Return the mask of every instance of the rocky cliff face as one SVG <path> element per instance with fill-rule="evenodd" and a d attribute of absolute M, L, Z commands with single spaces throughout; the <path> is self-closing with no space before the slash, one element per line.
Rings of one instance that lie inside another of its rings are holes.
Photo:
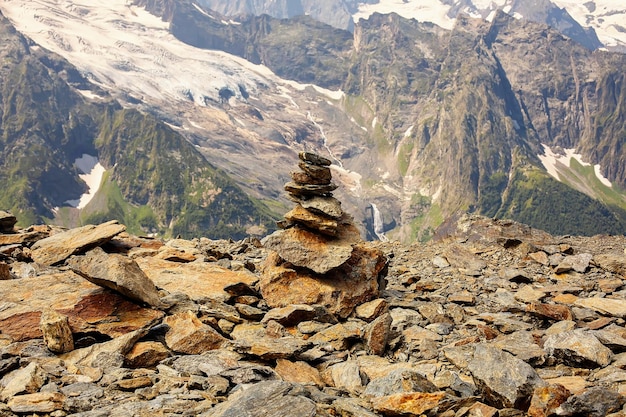
<path fill-rule="evenodd" d="M 619 143 L 624 135 L 618 132 L 600 132 L 599 119 L 616 121 L 610 125 L 621 131 L 618 102 L 608 103 L 602 90 L 616 88 L 605 84 L 604 78 L 620 77 L 624 55 L 593 52 L 546 27 L 498 13 L 491 22 L 460 16 L 452 31 L 392 15 L 375 14 L 355 27 L 352 45 L 347 33 L 326 30 L 308 20 L 277 21 L 266 16 L 243 21 L 238 25 L 226 25 L 181 6 L 179 15 L 172 17 L 172 31 L 184 28 L 183 41 L 193 37 L 196 46 L 212 48 L 248 41 L 247 51 L 231 51 L 265 65 L 284 77 L 329 87 L 341 87 L 346 94 L 342 104 L 345 111 L 362 126 L 372 126 L 360 140 L 366 142 L 355 152 L 346 151 L 342 138 L 324 138 L 345 166 L 369 179 L 368 198 L 384 209 L 386 226 L 399 225 L 394 236 L 402 239 L 427 238 L 443 219 L 458 212 L 469 211 L 519 219 L 556 232 L 564 224 L 574 224 L 567 233 L 623 233 L 626 216 L 624 194 L 616 200 L 588 191 L 594 185 L 572 180 L 567 188 L 547 176 L 537 156 L 544 152 L 543 145 L 556 149 L 578 149 L 586 160 L 602 166 L 603 172 L 618 189 L 624 188 L 623 163 Z M 401 199 L 388 198 L 390 185 L 401 195 Z M 600 157 L 594 149 L 612 149 Z M 273 53 L 286 47 L 288 52 L 280 56 Z M 609 210 L 593 199 L 612 205 Z M 600 107 L 609 114 L 599 118 Z M 567 220 L 556 225 L 563 214 Z"/>

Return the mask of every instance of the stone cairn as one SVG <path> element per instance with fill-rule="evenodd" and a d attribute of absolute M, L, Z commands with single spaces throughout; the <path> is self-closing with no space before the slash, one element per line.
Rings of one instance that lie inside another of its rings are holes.
<path fill-rule="evenodd" d="M 332 191 L 338 188 L 332 181 L 332 176 L 330 168 L 331 161 L 325 158 L 309 152 L 299 152 L 300 161 L 298 165 L 302 171 L 295 171 L 291 173 L 292 181 L 285 185 L 285 189 L 289 194 L 290 199 L 297 203 L 296 207 L 285 215 L 285 222 L 279 222 L 279 226 L 285 229 L 290 227 L 297 226 L 316 231 L 322 234 L 334 237 L 338 236 L 338 230 L 341 220 L 347 220 L 338 200 L 332 196 Z"/>
<path fill-rule="evenodd" d="M 285 306 L 291 304 L 322 304 L 340 317 L 347 317 L 358 304 L 378 296 L 380 288 L 378 277 L 385 264 L 385 258 L 381 252 L 364 246 L 359 231 L 353 223 L 351 216 L 343 211 L 340 203 L 331 193 L 338 187 L 332 181 L 331 160 L 309 152 L 299 152 L 299 171 L 290 173 L 293 181 L 287 183 L 284 188 L 296 205 L 279 224 L 282 229 L 267 237 L 262 244 L 273 253 L 268 256 L 260 286 L 264 297 L 270 306 Z"/>

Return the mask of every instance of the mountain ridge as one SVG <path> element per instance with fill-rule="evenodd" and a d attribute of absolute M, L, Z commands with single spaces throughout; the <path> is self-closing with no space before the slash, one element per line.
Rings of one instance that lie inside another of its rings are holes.
<path fill-rule="evenodd" d="M 543 215 L 542 227 L 558 227 L 561 213 L 542 210 L 555 206 L 541 189 L 561 189 L 539 160 L 545 145 L 555 150 L 576 148 L 586 161 L 600 165 L 603 173 L 614 185 L 610 212 L 600 208 L 566 220 L 580 232 L 593 233 L 586 225 L 601 223 L 612 225 L 613 234 L 623 229 L 624 208 L 622 151 L 620 147 L 621 94 L 619 84 L 622 55 L 599 52 L 592 53 L 545 26 L 497 15 L 491 22 L 463 17 L 453 31 L 393 15 L 376 15 L 356 26 L 353 37 L 305 18 L 284 21 L 264 17 L 233 23 L 194 7 L 191 2 L 153 1 L 140 3 L 163 13 L 159 28 L 170 26 L 168 20 L 220 48 L 235 39 L 250 41 L 250 51 L 275 48 L 286 42 L 292 47 L 302 45 L 308 48 L 302 59 L 271 59 L 266 62 L 273 74 L 259 66 L 228 67 L 242 82 L 234 82 L 235 78 L 212 78 L 213 92 L 190 83 L 184 93 L 165 103 L 150 97 L 128 100 L 125 105 L 138 106 L 167 121 L 173 128 L 187 137 L 209 161 L 224 169 L 255 197 L 261 197 L 281 211 L 282 180 L 287 175 L 282 167 L 302 147 L 331 154 L 337 179 L 347 185 L 342 197 L 370 237 L 374 237 L 374 213 L 379 212 L 385 233 L 402 240 L 427 239 L 440 222 L 459 211 L 476 211 L 504 217 L 520 215 L 519 208 L 529 205 L 529 216 Z M 316 83 L 336 87 L 341 77 L 330 78 L 313 63 L 332 62 L 332 73 L 348 75 L 335 93 L 307 84 L 309 70 Z M 524 189 L 509 187 L 510 179 L 518 176 L 537 189 L 528 194 Z M 568 194 L 573 206 L 595 204 L 579 191 Z M 570 185 L 586 191 L 591 186 L 582 174 Z M 223 67 L 236 58 L 209 52 Z M 55 37 L 71 44 L 72 40 L 57 27 Z M 314 42 L 322 32 L 330 40 L 320 46 Z M 299 83 L 277 78 L 276 73 L 289 74 Z M 555 77 L 545 77 L 547 65 L 555 66 Z M 254 79 L 242 77 L 242 69 L 256 75 Z M 323 54 L 330 50 L 335 59 L 324 61 Z M 116 72 L 97 75 L 114 79 Z M 133 50 L 143 52 L 136 41 Z M 177 110 L 167 112 L 174 102 Z M 590 221 L 597 214 L 602 221 Z"/>
<path fill-rule="evenodd" d="M 95 220 L 124 219 L 136 232 L 191 236 L 211 230 L 218 236 L 244 236 L 248 227 L 257 226 L 263 230 L 274 229 L 273 219 L 262 205 L 254 202 L 229 179 L 207 162 L 190 143 L 160 121 L 151 116 L 123 108 L 112 99 L 89 101 L 75 89 L 87 87 L 103 93 L 79 75 L 75 68 L 58 56 L 31 44 L 14 29 L 4 16 L 0 14 L 0 24 L 4 42 L 1 54 L 4 64 L 0 100 L 3 115 L 0 146 L 0 181 L 8 186 L 0 199 L 0 204 L 16 213 L 21 222 L 31 221 L 35 223 L 52 220 L 56 215 L 60 222 L 70 226 Z M 98 204 L 89 203 L 77 220 L 66 202 L 77 198 L 87 190 L 74 161 L 83 154 L 96 155 L 108 171 L 106 179 L 110 189 L 116 192 L 116 198 L 106 198 Z M 73 87 L 67 80 L 74 79 Z M 228 201 L 237 202 L 231 206 Z"/>

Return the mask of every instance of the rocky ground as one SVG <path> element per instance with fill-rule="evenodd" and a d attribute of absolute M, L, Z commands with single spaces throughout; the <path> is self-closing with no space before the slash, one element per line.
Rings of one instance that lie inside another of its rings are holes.
<path fill-rule="evenodd" d="M 369 259 L 382 252 L 387 267 L 362 280 L 378 284 L 362 298 L 348 296 L 356 285 L 342 286 L 342 272 L 327 279 L 325 274 L 312 274 L 296 288 L 267 289 L 267 276 L 279 266 L 290 269 L 259 241 L 161 240 L 128 235 L 117 222 L 66 230 L 40 226 L 14 230 L 15 217 L 2 211 L 0 223 L 0 416 L 33 415 L 66 416 L 452 416 L 626 416 L 626 236 L 556 237 L 516 223 L 465 216 L 430 243 L 406 246 L 391 242 L 358 242 L 360 256 Z M 289 290 L 297 293 L 317 279 L 322 281 L 332 297 L 311 303 L 293 303 Z"/>

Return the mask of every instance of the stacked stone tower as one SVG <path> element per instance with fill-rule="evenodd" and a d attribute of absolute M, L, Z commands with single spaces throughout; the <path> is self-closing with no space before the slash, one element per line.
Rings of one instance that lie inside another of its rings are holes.
<path fill-rule="evenodd" d="M 281 228 L 288 228 L 295 225 L 316 231 L 325 235 L 337 237 L 340 223 L 344 217 L 344 213 L 338 200 L 331 195 L 338 186 L 332 183 L 332 176 L 330 168 L 331 161 L 327 159 L 308 152 L 300 152 L 299 156 L 300 160 L 299 166 L 301 171 L 291 172 L 292 181 L 286 184 L 285 189 L 293 201 L 297 203 L 296 207 L 285 215 L 285 221 L 280 223 Z"/>
<path fill-rule="evenodd" d="M 331 160 L 309 152 L 299 152 L 299 171 L 291 173 L 292 181 L 285 184 L 285 189 L 296 205 L 279 224 L 282 229 L 264 239 L 263 244 L 270 251 L 259 286 L 264 298 L 272 308 L 292 304 L 321 304 L 340 317 L 348 316 L 357 304 L 377 297 L 380 290 L 378 276 L 385 264 L 385 259 L 381 252 L 364 244 L 351 216 L 343 211 L 340 203 L 331 193 L 338 187 L 332 181 Z"/>

